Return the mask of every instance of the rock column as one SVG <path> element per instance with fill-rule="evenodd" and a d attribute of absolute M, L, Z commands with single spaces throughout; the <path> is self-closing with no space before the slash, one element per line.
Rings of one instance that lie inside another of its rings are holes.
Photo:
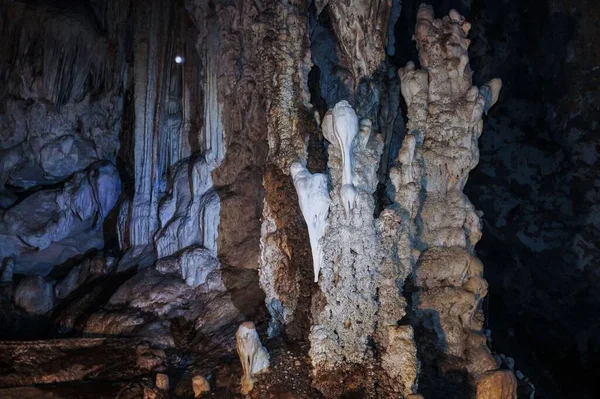
<path fill-rule="evenodd" d="M 412 297 L 419 357 L 423 364 L 422 383 L 442 392 L 446 389 L 455 393 L 471 391 L 476 378 L 484 372 L 498 367 L 486 344 L 486 337 L 483 332 L 483 315 L 481 303 L 487 292 L 487 284 L 483 277 L 482 263 L 475 256 L 474 247 L 481 236 L 480 215 L 462 192 L 470 171 L 477 165 L 479 156 L 477 141 L 482 131 L 482 116 L 497 100 L 501 85 L 500 80 L 493 80 L 480 88 L 472 86 L 467 49 L 471 41 L 466 38 L 471 25 L 454 10 L 442 19 L 434 19 L 433 10 L 430 6 L 422 5 L 419 10 L 415 36 L 420 53 L 420 62 L 423 69 L 417 70 L 412 62 L 399 71 L 402 83 L 402 93 L 408 107 L 409 121 L 408 132 L 399 155 L 398 165 L 392 172 L 392 181 L 395 187 L 396 199 L 408 216 L 410 251 L 404 250 L 404 256 L 414 267 L 414 293 Z"/>

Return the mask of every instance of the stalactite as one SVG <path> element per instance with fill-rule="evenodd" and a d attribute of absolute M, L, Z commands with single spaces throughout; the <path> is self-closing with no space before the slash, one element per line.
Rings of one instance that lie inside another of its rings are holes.
<path fill-rule="evenodd" d="M 128 2 L 107 2 L 102 14 L 111 14 L 111 19 L 101 20 L 102 25 L 98 25 L 95 11 L 85 3 L 78 4 L 75 8 L 69 9 L 57 2 L 33 5 L 22 2 L 2 1 L 4 10 L 0 17 L 0 29 L 3 39 L 0 45 L 0 73 L 9 75 L 7 89 L 13 94 L 36 100 L 46 100 L 59 106 L 63 105 L 73 100 L 80 101 L 89 89 L 94 90 L 105 88 L 122 87 L 126 76 L 126 63 L 122 62 L 126 56 L 126 41 L 120 43 L 116 41 L 117 36 L 124 38 L 128 9 Z M 118 49 L 116 53 L 111 53 L 111 45 Z M 21 65 L 28 65 L 27 70 L 21 71 Z"/>

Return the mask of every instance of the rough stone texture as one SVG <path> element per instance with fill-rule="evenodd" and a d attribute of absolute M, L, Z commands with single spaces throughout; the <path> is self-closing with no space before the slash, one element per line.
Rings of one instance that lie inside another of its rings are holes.
<path fill-rule="evenodd" d="M 392 2 L 388 0 L 353 0 L 349 1 L 335 0 L 318 0 L 315 4 L 319 15 L 327 5 L 330 14 L 333 30 L 337 39 L 337 54 L 341 65 L 345 66 L 351 78 L 348 84 L 352 92 L 357 88 L 361 78 L 371 76 L 384 60 L 387 43 L 388 23 L 392 6 Z"/>
<path fill-rule="evenodd" d="M 120 192 L 120 180 L 116 169 L 111 163 L 99 162 L 90 166 L 87 170 L 76 174 L 57 188 L 49 188 L 35 192 L 6 210 L 0 210 L 0 235 L 4 244 L 0 247 L 0 257 L 13 257 L 15 261 L 15 271 L 29 273 L 36 271 L 45 274 L 54 265 L 62 262 L 75 255 L 81 254 L 89 249 L 103 245 L 101 228 L 103 222 L 116 202 Z M 95 240 L 90 240 L 88 235 L 97 236 Z"/>
<path fill-rule="evenodd" d="M 208 382 L 205 377 L 201 376 L 194 376 L 192 379 L 192 387 L 194 395 L 195 398 L 200 397 L 205 393 L 210 391 L 210 386 Z"/>
<path fill-rule="evenodd" d="M 509 370 L 497 370 L 495 371 L 489 371 L 481 375 L 477 381 L 476 396 L 477 399 L 517 399 L 517 380 L 514 374 Z"/>
<path fill-rule="evenodd" d="M 55 301 L 52 283 L 40 276 L 29 276 L 20 281 L 18 285 L 16 286 L 14 296 L 14 301 L 17 306 L 23 309 L 28 313 L 34 315 L 42 315 L 48 313 L 54 307 Z"/>
<path fill-rule="evenodd" d="M 162 273 L 178 273 L 188 286 L 195 287 L 206 284 L 206 291 L 223 289 L 222 282 L 219 271 L 220 267 L 218 260 L 211 255 L 210 251 L 202 247 L 196 246 L 191 246 L 173 256 L 160 259 L 156 264 L 156 269 Z"/>
<path fill-rule="evenodd" d="M 15 258 L 17 273 L 46 273 L 50 267 L 62 263 L 71 257 L 80 255 L 90 248 L 103 247 L 103 237 L 98 232 L 119 194 L 119 189 L 101 186 L 103 193 L 94 194 L 98 200 L 106 199 L 101 213 L 95 211 L 89 187 L 82 186 L 75 206 L 68 203 L 77 198 L 53 197 L 58 188 L 80 183 L 85 169 L 93 170 L 98 161 L 116 163 L 124 104 L 124 87 L 126 83 L 127 21 L 129 1 L 119 2 L 110 0 L 101 4 L 77 4 L 70 7 L 58 2 L 42 3 L 2 2 L 3 11 L 0 20 L 3 39 L 0 45 L 0 100 L 0 184 L 1 212 L 6 210 L 5 219 L 11 212 L 36 214 L 37 219 L 26 226 L 22 223 L 0 228 L 11 237 L 2 238 L 1 258 L 7 251 L 16 255 L 29 252 Z M 75 217 L 87 219 L 82 222 L 74 222 L 70 206 L 90 208 Z M 31 242 L 26 229 L 37 229 L 41 242 Z M 116 171 L 111 171 L 115 180 L 115 185 L 119 180 Z M 16 235 L 23 237 L 23 242 L 14 241 Z M 108 170 L 100 169 L 101 175 Z"/>
<path fill-rule="evenodd" d="M 0 283 L 9 283 L 13 281 L 14 267 L 14 261 L 12 258 L 8 257 L 4 259 L 3 259 L 2 263 L 0 267 Z"/>
<path fill-rule="evenodd" d="M 84 329 L 88 333 L 133 336 L 142 336 L 161 346 L 172 346 L 174 343 L 169 326 L 177 320 L 182 319 L 191 324 L 193 329 L 203 334 L 213 334 L 240 318 L 240 312 L 252 313 L 252 301 L 244 307 L 236 308 L 238 299 L 233 299 L 231 295 L 237 295 L 236 290 L 228 291 L 225 286 L 218 261 L 208 254 L 204 248 L 192 247 L 176 255 L 160 259 L 155 266 L 141 271 L 121 285 L 101 311 L 89 316 Z M 252 290 L 247 291 L 253 295 Z"/>
<path fill-rule="evenodd" d="M 213 172 L 213 181 L 221 202 L 221 214 L 218 232 L 217 245 L 219 258 L 224 267 L 256 269 L 258 265 L 260 226 L 260 218 L 263 197 L 261 184 L 263 167 L 267 153 L 265 99 L 261 71 L 269 64 L 264 62 L 262 48 L 265 27 L 264 23 L 255 21 L 260 11 L 254 3 L 241 1 L 229 2 L 219 1 L 211 4 L 187 0 L 186 6 L 200 33 L 197 44 L 198 52 L 206 57 L 207 71 L 204 84 L 205 101 L 212 111 L 206 114 L 211 116 L 210 132 L 223 131 L 223 145 L 227 150 L 223 155 L 222 163 Z M 221 126 L 216 118 L 220 114 Z"/>
<path fill-rule="evenodd" d="M 416 336 L 420 358 L 423 363 L 422 392 L 427 396 L 462 397 L 471 391 L 475 379 L 485 371 L 497 368 L 482 332 L 483 321 L 480 303 L 487 292 L 487 284 L 483 278 L 481 264 L 473 255 L 474 246 L 481 236 L 479 216 L 472 205 L 462 193 L 468 174 L 477 164 L 478 154 L 477 140 L 482 131 L 482 116 L 496 101 L 501 87 L 499 80 L 493 80 L 479 89 L 471 86 L 471 72 L 468 62 L 467 48 L 471 42 L 465 38 L 471 26 L 454 9 L 443 19 L 434 20 L 433 7 L 421 5 L 418 12 L 415 33 L 422 70 L 416 70 L 412 62 L 398 72 L 402 81 L 402 93 L 408 108 L 409 130 L 398 157 L 399 165 L 391 172 L 397 200 L 414 220 L 411 229 L 414 236 L 411 246 L 419 252 L 412 254 L 412 263 L 417 259 L 414 283 L 416 288 L 412 298 L 416 321 Z"/>
<path fill-rule="evenodd" d="M 126 379 L 145 374 L 161 365 L 164 361 L 164 353 L 158 357 L 139 341 L 128 339 L 85 338 L 81 339 L 51 340 L 23 342 L 0 342 L 0 349 L 3 354 L 0 367 L 3 371 L 0 377 L 0 388 L 39 384 L 48 384 L 84 380 L 117 380 Z M 140 366 L 139 359 L 150 356 L 156 359 L 151 365 L 150 371 Z"/>
<path fill-rule="evenodd" d="M 7 99 L 0 116 L 0 187 L 3 191 L 6 184 L 19 189 L 28 189 L 41 185 L 49 185 L 64 180 L 74 173 L 84 170 L 91 164 L 99 160 L 109 160 L 115 162 L 119 145 L 118 134 L 121 127 L 120 118 L 123 106 L 121 97 L 112 95 L 97 99 L 87 96 L 80 102 L 67 104 L 55 111 L 51 106 L 38 102 L 28 103 L 26 99 Z"/>
<path fill-rule="evenodd" d="M 66 298 L 77 289 L 83 285 L 111 273 L 116 268 L 116 259 L 108 256 L 101 252 L 94 256 L 85 258 L 80 264 L 73 266 L 66 276 L 56 283 L 54 287 L 54 291 L 57 299 L 62 299 Z"/>
<path fill-rule="evenodd" d="M 388 392 L 398 392 L 405 396 L 409 397 L 415 388 L 418 375 L 419 365 L 417 357 L 417 350 L 414 340 L 414 333 L 411 326 L 388 326 L 388 340 L 386 350 L 381 359 L 382 367 L 389 378 L 381 380 L 381 383 Z"/>
<path fill-rule="evenodd" d="M 203 130 L 197 131 L 201 125 L 200 106 L 209 109 L 209 101 L 217 102 L 217 98 L 207 95 L 209 88 L 200 93 L 201 76 L 198 67 L 201 62 L 200 53 L 195 51 L 193 43 L 185 37 L 192 24 L 181 2 L 168 2 L 154 0 L 149 3 L 134 1 L 133 28 L 133 115 L 132 132 L 128 149 L 131 153 L 130 161 L 133 171 L 133 197 L 123 204 L 120 229 L 122 249 L 151 243 L 153 235 L 159 227 L 158 204 L 166 190 L 169 179 L 169 167 L 190 156 L 192 151 L 202 149 L 205 157 L 209 160 L 209 153 L 218 149 L 203 145 L 213 132 L 222 135 L 217 121 L 211 121 L 218 126 L 210 125 L 206 117 Z M 176 48 L 182 49 L 186 54 L 185 64 L 174 63 Z M 213 79 L 214 70 L 206 66 L 206 79 Z M 210 51 L 205 61 L 210 65 Z M 174 29 L 179 24 L 181 30 Z"/>
<path fill-rule="evenodd" d="M 262 72 L 266 82 L 265 93 L 271 101 L 266 106 L 268 155 L 263 181 L 265 196 L 262 220 L 260 267 L 259 271 L 261 284 L 266 295 L 266 304 L 272 317 L 269 334 L 273 335 L 283 331 L 295 339 L 304 339 L 309 331 L 310 282 L 314 279 L 312 267 L 306 260 L 310 255 L 309 239 L 289 170 L 292 162 L 306 163 L 305 139 L 313 127 L 309 125 L 309 101 L 307 84 L 310 65 L 308 43 L 306 35 L 307 23 L 307 2 L 294 1 L 284 3 L 268 2 L 263 12 L 273 13 L 274 17 L 263 31 L 270 44 L 263 49 L 265 56 L 272 60 Z"/>
<path fill-rule="evenodd" d="M 336 121 L 334 117 L 331 123 L 323 122 L 324 136 L 332 139 L 329 148 L 329 171 L 331 175 L 331 204 L 327 231 L 323 239 L 324 262 L 319 281 L 320 292 L 313 300 L 313 323 L 310 336 L 311 345 L 310 352 L 316 378 L 325 379 L 322 388 L 326 395 L 331 395 L 327 382 L 328 374 L 359 367 L 364 363 L 372 360 L 373 354 L 369 348 L 369 340 L 375 330 L 377 318 L 377 308 L 376 291 L 378 280 L 379 266 L 384 256 L 381 242 L 376 232 L 373 215 L 374 211 L 373 193 L 377 184 L 376 172 L 383 145 L 380 138 L 372 137 L 367 147 L 353 146 L 350 150 L 354 158 L 354 184 L 358 192 L 355 208 L 348 214 L 345 213 L 341 198 L 342 176 L 342 155 L 339 144 L 333 137 Z"/>

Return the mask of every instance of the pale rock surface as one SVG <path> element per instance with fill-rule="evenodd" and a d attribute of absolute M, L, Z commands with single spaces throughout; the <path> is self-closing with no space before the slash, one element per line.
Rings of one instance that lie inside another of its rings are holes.
<path fill-rule="evenodd" d="M 217 252 L 216 244 L 220 209 L 219 198 L 214 190 L 211 175 L 213 167 L 202 158 L 195 159 L 191 158 L 183 161 L 175 166 L 173 174 L 172 187 L 161 201 L 158 210 L 160 228 L 154 237 L 154 241 L 158 258 L 171 255 L 187 247 L 195 245 L 202 245 L 209 251 L 212 256 L 216 256 Z"/>
<path fill-rule="evenodd" d="M 168 391 L 169 389 L 169 376 L 165 374 L 159 373 L 157 374 L 156 375 L 155 384 L 157 388 L 163 391 Z"/>
<path fill-rule="evenodd" d="M 194 393 L 194 397 L 197 398 L 201 396 L 205 393 L 210 391 L 210 385 L 206 378 L 202 376 L 194 376 L 192 379 L 192 388 Z"/>
<path fill-rule="evenodd" d="M 414 334 L 412 326 L 388 326 L 388 341 L 386 349 L 382 356 L 382 368 L 387 372 L 389 379 L 381 383 L 385 384 L 394 385 L 393 390 L 401 393 L 406 396 L 412 393 L 416 387 L 417 376 L 419 365 L 417 355 L 417 349 L 414 342 Z"/>
<path fill-rule="evenodd" d="M 354 185 L 354 154 L 355 140 L 358 134 L 358 118 L 354 110 L 347 101 L 343 100 L 335 105 L 333 109 L 327 112 L 323 119 L 323 133 L 325 138 L 331 142 L 335 139 L 341 152 L 342 160 L 342 183 L 340 191 L 341 202 L 348 216 L 355 207 L 358 195 L 358 191 Z M 368 143 L 368 134 L 366 140 L 362 147 L 366 149 L 366 143 Z"/>
<path fill-rule="evenodd" d="M 204 290 L 208 292 L 212 290 L 219 291 L 225 288 L 221 279 L 220 269 L 220 265 L 217 259 L 205 248 L 198 246 L 191 246 L 172 256 L 159 259 L 155 266 L 158 271 L 162 273 L 178 273 L 188 286 L 193 287 L 204 286 Z"/>
<path fill-rule="evenodd" d="M 398 157 L 398 164 L 390 174 L 395 190 L 395 198 L 411 221 L 408 226 L 413 236 L 410 243 L 410 253 L 405 250 L 405 257 L 415 269 L 415 283 L 417 290 L 413 298 L 418 324 L 434 338 L 417 337 L 428 349 L 422 359 L 426 366 L 438 363 L 438 368 L 445 369 L 443 357 L 450 355 L 454 359 L 450 369 L 461 368 L 475 378 L 485 371 L 497 368 L 482 332 L 483 324 L 481 301 L 487 293 L 487 284 L 482 277 L 483 267 L 474 254 L 474 247 L 481 236 L 481 225 L 478 213 L 462 192 L 470 171 L 477 165 L 479 155 L 477 141 L 482 131 L 482 116 L 497 100 L 501 84 L 499 80 L 493 80 L 479 89 L 472 86 L 467 49 L 470 43 L 466 36 L 471 26 L 453 9 L 449 16 L 439 20 L 434 19 L 432 6 L 420 5 L 415 32 L 422 70 L 416 70 L 413 62 L 398 71 L 402 82 L 402 93 L 408 106 L 408 132 Z M 424 375 L 425 384 L 434 384 L 432 376 Z"/>
<path fill-rule="evenodd" d="M 348 158 L 344 157 L 340 142 L 334 136 L 334 122 L 324 118 L 323 124 L 324 136 L 332 141 L 329 147 L 329 168 L 331 175 L 331 205 L 327 231 L 323 239 L 324 262 L 319 281 L 320 290 L 323 296 L 322 305 L 313 308 L 313 324 L 310 335 L 311 348 L 309 352 L 316 375 L 324 375 L 342 368 L 360 365 L 370 359 L 371 354 L 367 347 L 369 338 L 375 329 L 378 304 L 375 297 L 376 288 L 379 281 L 379 267 L 384 255 L 382 244 L 377 234 L 373 218 L 374 204 L 372 193 L 376 190 L 377 180 L 376 174 L 383 143 L 375 138 L 371 139 L 366 148 L 356 145 L 348 149 L 353 151 L 347 157 L 354 157 L 353 182 L 358 194 L 353 212 L 346 213 L 339 193 L 346 171 L 344 165 Z M 353 138 L 358 134 L 358 123 L 351 125 L 356 131 L 347 133 Z M 347 103 L 343 102 L 340 106 L 352 110 Z"/>
<path fill-rule="evenodd" d="M 296 162 L 290 166 L 290 171 L 298 197 L 300 208 L 302 211 L 308 230 L 310 240 L 313 263 L 314 275 L 314 282 L 318 281 L 319 272 L 323 262 L 323 256 L 320 241 L 325 232 L 330 201 L 326 175 L 318 173 L 312 174 L 300 163 Z"/>
<path fill-rule="evenodd" d="M 13 300 L 16 305 L 32 315 L 43 315 L 49 312 L 55 306 L 55 298 L 52 283 L 41 276 L 28 276 L 21 280 L 16 287 Z"/>
<path fill-rule="evenodd" d="M 236 348 L 242 365 L 243 373 L 241 381 L 241 391 L 244 395 L 252 391 L 254 384 L 253 376 L 266 370 L 269 366 L 269 355 L 267 351 L 262 345 L 254 324 L 251 322 L 244 322 L 239 327 L 236 333 Z"/>

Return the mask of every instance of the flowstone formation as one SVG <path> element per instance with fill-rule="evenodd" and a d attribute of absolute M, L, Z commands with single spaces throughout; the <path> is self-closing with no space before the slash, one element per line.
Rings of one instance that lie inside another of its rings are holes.
<path fill-rule="evenodd" d="M 314 282 L 318 281 L 319 274 L 323 261 L 322 249 L 319 241 L 324 235 L 327 224 L 327 219 L 330 203 L 329 194 L 326 175 L 319 173 L 311 174 L 302 164 L 295 162 L 290 166 L 290 171 L 299 200 L 299 205 L 304 217 L 308 230 L 310 240 L 314 272 Z"/>
<path fill-rule="evenodd" d="M 435 396 L 435 392 L 446 392 L 447 397 L 458 397 L 472 391 L 476 380 L 482 373 L 499 368 L 486 344 L 481 303 L 487 292 L 487 282 L 482 278 L 483 268 L 474 253 L 474 247 L 481 236 L 480 215 L 462 192 L 470 171 L 476 166 L 479 157 L 477 141 L 482 132 L 482 115 L 496 102 L 502 83 L 496 79 L 479 88 L 472 86 L 467 51 L 470 41 L 466 38 L 471 25 L 453 9 L 444 19 L 434 19 L 432 7 L 422 4 L 418 11 L 415 37 L 419 50 L 421 70 L 416 70 L 412 61 L 399 71 L 402 82 L 402 93 L 408 106 L 408 131 L 398 158 L 399 164 L 392 171 L 391 177 L 395 190 L 395 199 L 407 216 L 412 251 L 410 261 L 414 268 L 412 304 L 415 322 L 415 334 L 423 367 L 420 377 L 422 394 Z"/>

